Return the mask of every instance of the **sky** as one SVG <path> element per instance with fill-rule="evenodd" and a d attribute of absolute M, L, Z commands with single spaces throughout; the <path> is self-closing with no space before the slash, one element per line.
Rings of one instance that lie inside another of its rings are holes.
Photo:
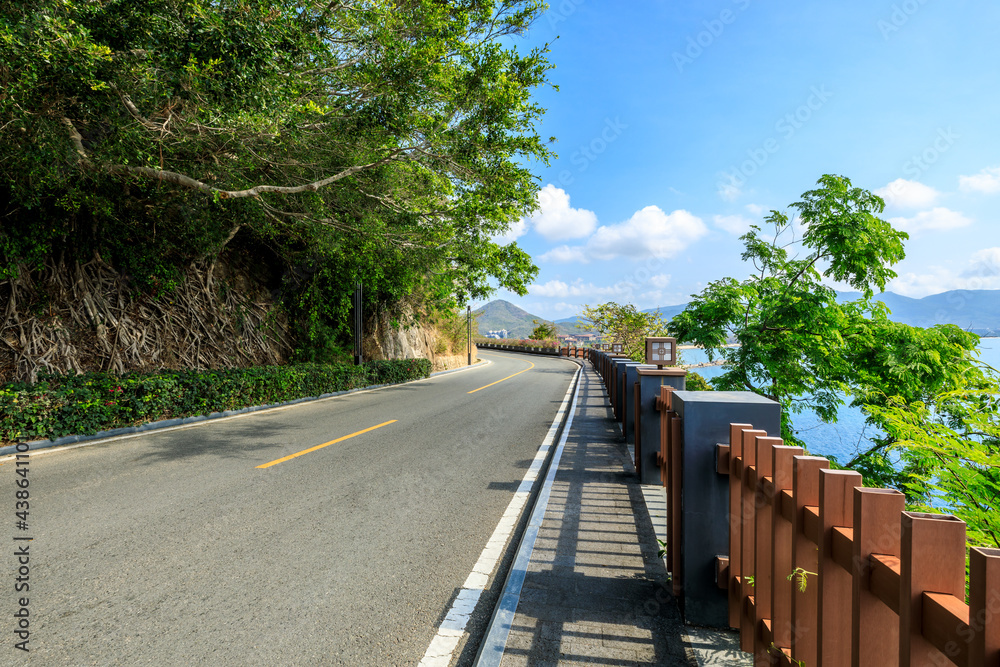
<path fill-rule="evenodd" d="M 883 218 L 910 234 L 905 259 L 892 268 L 899 274 L 886 290 L 916 298 L 952 289 L 1000 289 L 1000 39 L 1000 3 L 990 0 L 842 0 L 835 2 L 766 3 L 761 0 L 666 1 L 550 0 L 550 9 L 516 45 L 521 50 L 550 43 L 551 86 L 537 90 L 536 100 L 548 111 L 538 128 L 541 137 L 555 136 L 556 160 L 528 165 L 539 179 L 538 210 L 515 223 L 500 243 L 515 242 L 530 254 L 541 271 L 524 297 L 500 289 L 495 295 L 544 318 L 559 319 L 579 314 L 584 305 L 615 301 L 644 309 L 685 303 L 714 279 L 748 277 L 739 236 L 773 210 L 785 211 L 824 174 L 837 174 L 886 198 Z"/>

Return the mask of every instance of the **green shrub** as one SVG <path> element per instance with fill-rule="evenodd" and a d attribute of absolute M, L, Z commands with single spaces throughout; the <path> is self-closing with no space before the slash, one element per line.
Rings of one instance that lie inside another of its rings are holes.
<path fill-rule="evenodd" d="M 689 371 L 686 377 L 686 381 L 685 386 L 688 391 L 710 391 L 715 389 L 704 377 L 697 373 Z"/>
<path fill-rule="evenodd" d="M 88 435 L 100 431 L 165 419 L 193 416 L 291 400 L 374 385 L 398 383 L 429 376 L 432 366 L 426 358 L 368 362 L 362 366 L 304 363 L 291 365 L 203 371 L 165 371 L 149 374 L 132 373 L 120 376 L 103 373 L 41 375 L 36 384 L 14 383 L 0 386 L 0 440 L 6 443 L 74 435 Z"/>

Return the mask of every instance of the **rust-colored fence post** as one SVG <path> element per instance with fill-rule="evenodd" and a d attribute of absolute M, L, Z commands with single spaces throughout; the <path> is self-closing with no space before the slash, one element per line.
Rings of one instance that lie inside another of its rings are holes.
<path fill-rule="evenodd" d="M 759 667 L 769 667 L 774 663 L 770 648 L 772 641 L 772 606 L 771 602 L 773 562 L 772 543 L 773 510 L 770 504 L 773 498 L 773 446 L 784 444 L 782 440 L 776 437 L 757 437 L 755 442 L 756 452 L 756 475 L 757 481 L 754 498 L 756 512 L 755 523 L 755 612 L 756 620 L 755 643 L 755 664 Z"/>
<path fill-rule="evenodd" d="M 888 606 L 873 589 L 871 555 L 889 556 L 885 560 L 898 562 L 900 551 L 900 513 L 904 510 L 905 498 L 899 491 L 858 487 L 854 489 L 853 565 L 852 602 L 852 665 L 876 665 L 880 667 L 899 667 L 899 645 L 898 594 L 895 609 Z"/>
<path fill-rule="evenodd" d="M 923 605 L 923 593 L 927 592 L 951 595 L 963 601 L 965 597 L 965 584 L 966 524 L 954 516 L 911 512 L 903 512 L 901 518 L 901 535 L 899 634 L 899 663 L 912 667 L 933 667 L 947 664 L 952 656 L 945 656 L 922 635 Z"/>
<path fill-rule="evenodd" d="M 742 435 L 742 446 L 743 474 L 741 518 L 742 522 L 741 559 L 741 600 L 740 644 L 742 650 L 754 654 L 757 634 L 756 613 L 753 607 L 755 600 L 755 586 L 748 581 L 748 577 L 752 577 L 756 580 L 755 542 L 756 534 L 756 493 L 757 485 L 756 462 L 756 437 L 767 437 L 767 432 L 762 430 L 743 430 Z"/>
<path fill-rule="evenodd" d="M 815 509 L 819 502 L 819 478 L 820 470 L 829 468 L 829 461 L 823 457 L 795 456 L 793 460 L 793 491 L 794 513 L 793 531 L 794 567 L 815 572 L 818 566 L 816 543 L 808 533 L 806 520 L 807 510 Z M 792 599 L 793 630 L 792 657 L 806 665 L 816 665 L 818 658 L 818 626 L 817 605 L 818 593 L 815 587 L 808 587 L 804 593 L 797 593 Z"/>
<path fill-rule="evenodd" d="M 741 563 L 743 514 L 742 509 L 742 483 L 743 479 L 742 454 L 743 431 L 754 430 L 751 424 L 730 423 L 730 469 L 729 480 L 730 508 L 729 523 L 730 527 L 729 556 L 729 623 L 732 628 L 739 629 L 741 625 L 742 593 L 741 587 L 742 575 Z"/>
<path fill-rule="evenodd" d="M 793 485 L 793 458 L 803 453 L 802 447 L 781 446 L 773 446 L 772 475 L 773 479 L 772 520 L 773 531 L 772 542 L 772 592 L 771 596 L 773 641 L 778 650 L 790 650 L 792 643 L 792 607 L 793 583 L 786 578 L 793 569 L 793 540 L 794 498 L 791 492 Z"/>
<path fill-rule="evenodd" d="M 854 488 L 863 485 L 862 476 L 853 470 L 820 470 L 820 498 L 819 509 L 820 531 L 818 549 L 818 566 L 816 579 L 818 600 L 818 656 L 817 667 L 851 667 L 852 562 L 853 552 Z"/>
<path fill-rule="evenodd" d="M 970 554 L 970 572 L 969 621 L 971 633 L 969 654 L 971 667 L 995 666 L 1000 665 L 1000 549 L 972 548 Z"/>

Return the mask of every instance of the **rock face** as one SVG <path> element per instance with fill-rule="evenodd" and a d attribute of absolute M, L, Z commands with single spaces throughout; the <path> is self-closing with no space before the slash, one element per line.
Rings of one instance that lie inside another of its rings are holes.
<path fill-rule="evenodd" d="M 366 359 L 387 359 L 426 358 L 431 361 L 434 371 L 446 370 L 467 365 L 469 356 L 463 344 L 461 350 L 456 350 L 445 334 L 433 325 L 414 323 L 407 325 L 398 325 L 402 321 L 413 321 L 411 309 L 405 308 L 401 316 L 394 317 L 388 313 L 381 313 L 366 320 L 366 333 L 363 343 L 363 351 Z M 472 355 L 475 362 L 477 350 L 473 344 Z"/>

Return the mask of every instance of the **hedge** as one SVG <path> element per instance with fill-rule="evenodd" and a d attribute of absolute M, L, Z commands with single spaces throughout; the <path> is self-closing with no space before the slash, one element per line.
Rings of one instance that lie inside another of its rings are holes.
<path fill-rule="evenodd" d="M 345 365 L 301 364 L 204 371 L 162 371 L 154 373 L 132 373 L 119 376 L 103 373 L 41 375 L 35 384 L 16 383 L 0 386 L 0 440 L 7 444 L 37 439 L 52 439 L 68 435 L 90 435 L 101 431 L 166 419 L 187 417 L 281 402 L 374 385 L 391 384 L 428 377 L 432 366 L 426 358 L 369 362 L 361 366 Z"/>

